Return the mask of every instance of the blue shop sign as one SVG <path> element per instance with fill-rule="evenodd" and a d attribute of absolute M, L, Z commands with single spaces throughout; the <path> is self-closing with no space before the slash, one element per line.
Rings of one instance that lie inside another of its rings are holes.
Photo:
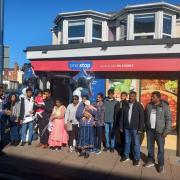
<path fill-rule="evenodd" d="M 80 70 L 85 69 L 83 70 L 88 70 L 92 68 L 93 64 L 92 62 L 85 61 L 83 62 L 68 62 L 68 67 L 73 70 Z"/>

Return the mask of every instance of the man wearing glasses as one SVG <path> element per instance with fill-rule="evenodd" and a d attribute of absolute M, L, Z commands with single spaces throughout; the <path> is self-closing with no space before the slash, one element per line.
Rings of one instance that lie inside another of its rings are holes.
<path fill-rule="evenodd" d="M 78 132 L 79 124 L 78 120 L 76 118 L 76 114 L 77 108 L 79 104 L 79 97 L 76 95 L 74 95 L 72 99 L 72 103 L 69 104 L 66 111 L 65 118 L 65 127 L 69 134 L 69 139 L 68 143 L 69 147 L 69 151 L 72 152 L 75 150 L 77 140 L 78 136 Z"/>

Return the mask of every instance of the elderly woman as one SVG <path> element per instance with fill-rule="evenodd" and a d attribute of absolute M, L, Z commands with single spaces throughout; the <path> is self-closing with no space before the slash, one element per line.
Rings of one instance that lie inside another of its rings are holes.
<path fill-rule="evenodd" d="M 79 133 L 78 142 L 78 146 L 77 146 L 80 151 L 80 156 L 84 156 L 84 158 L 88 158 L 89 157 L 89 153 L 90 149 L 94 147 L 94 137 L 93 130 L 94 122 L 94 118 L 96 114 L 96 110 L 90 103 L 87 96 L 83 96 L 85 97 L 82 97 L 82 101 L 79 106 L 76 113 L 76 117 L 79 122 Z"/>

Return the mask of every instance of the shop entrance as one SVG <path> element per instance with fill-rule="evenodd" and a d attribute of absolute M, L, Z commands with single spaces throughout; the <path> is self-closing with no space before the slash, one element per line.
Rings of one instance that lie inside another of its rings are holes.
<path fill-rule="evenodd" d="M 56 78 L 51 80 L 51 89 L 53 100 L 60 99 L 66 107 L 69 103 L 72 95 L 71 91 L 70 82 L 71 81 L 67 78 L 63 78 L 64 77 L 60 78 Z"/>

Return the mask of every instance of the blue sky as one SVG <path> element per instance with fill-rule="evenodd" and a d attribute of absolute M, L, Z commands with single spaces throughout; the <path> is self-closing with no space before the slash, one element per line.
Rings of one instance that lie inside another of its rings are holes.
<path fill-rule="evenodd" d="M 5 24 L 4 33 L 4 44 L 10 46 L 10 66 L 12 67 L 15 62 L 18 62 L 21 66 L 25 62 L 27 62 L 26 56 L 23 51 L 27 46 L 46 45 L 51 44 L 51 35 L 50 28 L 53 27 L 53 21 L 57 14 L 61 12 L 74 11 L 80 10 L 89 9 L 95 10 L 103 12 L 113 12 L 118 11 L 127 5 L 143 3 L 154 2 L 158 2 L 158 0 L 5 0 L 5 19 L 4 26 Z M 180 5 L 180 0 L 167 0 L 166 2 L 172 3 L 174 4 L 179 3 Z"/>

